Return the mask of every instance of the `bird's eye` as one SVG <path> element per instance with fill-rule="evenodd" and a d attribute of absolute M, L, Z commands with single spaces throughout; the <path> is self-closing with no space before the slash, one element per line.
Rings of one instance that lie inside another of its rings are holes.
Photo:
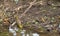
<path fill-rule="evenodd" d="M 50 29 L 47 29 L 48 32 L 50 32 Z"/>

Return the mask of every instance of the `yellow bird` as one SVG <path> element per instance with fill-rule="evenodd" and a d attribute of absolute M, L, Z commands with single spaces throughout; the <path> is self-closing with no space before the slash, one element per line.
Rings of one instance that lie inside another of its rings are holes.
<path fill-rule="evenodd" d="M 19 17 L 16 15 L 15 14 L 16 21 L 19 28 L 22 29 L 23 27 L 23 26 L 20 20 L 19 21 Z"/>
<path fill-rule="evenodd" d="M 23 27 L 23 25 L 22 24 L 18 24 L 18 26 L 21 30 Z"/>

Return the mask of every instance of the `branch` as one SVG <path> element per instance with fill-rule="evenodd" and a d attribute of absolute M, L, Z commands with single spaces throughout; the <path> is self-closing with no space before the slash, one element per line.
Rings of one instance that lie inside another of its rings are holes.
<path fill-rule="evenodd" d="M 30 6 L 23 12 L 25 13 L 22 13 L 20 17 L 20 18 L 25 15 L 26 12 L 27 14 L 27 10 L 28 12 L 29 10 L 33 5 L 36 1 L 37 0 L 34 0 L 34 1 L 30 3 Z"/>

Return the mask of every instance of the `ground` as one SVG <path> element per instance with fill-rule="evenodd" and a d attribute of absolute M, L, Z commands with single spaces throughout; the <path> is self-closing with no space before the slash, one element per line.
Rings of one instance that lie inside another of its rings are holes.
<path fill-rule="evenodd" d="M 42 33 L 42 35 L 41 36 L 45 36 L 45 35 L 47 36 L 49 36 L 50 34 L 51 36 L 57 36 L 58 35 L 59 36 L 59 33 L 60 33 L 59 29 L 60 30 L 60 3 L 59 0 L 0 0 L 0 34 L 1 34 L 1 36 L 10 36 L 11 33 L 10 34 L 8 30 L 9 28 L 8 28 L 10 25 L 13 24 L 14 22 L 16 22 L 17 27 L 21 29 L 25 29 L 25 30 L 28 29 L 28 30 L 31 30 L 33 32 L 33 31 L 38 33 L 41 34 Z M 49 35 L 46 35 L 45 33 L 49 33 Z M 54 35 L 51 35 L 53 33 Z M 14 26 L 13 27 L 14 27 Z M 44 33 L 44 34 L 43 33 Z M 4 35 L 3 35 L 4 34 Z M 56 35 L 55 35 L 56 34 Z"/>

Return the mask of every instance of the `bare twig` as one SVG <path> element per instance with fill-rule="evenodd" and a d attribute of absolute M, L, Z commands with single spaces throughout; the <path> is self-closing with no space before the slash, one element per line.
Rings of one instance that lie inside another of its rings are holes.
<path fill-rule="evenodd" d="M 26 12 L 27 14 L 27 10 L 28 12 L 29 10 L 36 1 L 37 0 L 34 0 L 34 1 L 30 3 L 30 6 L 23 12 L 25 13 L 22 13 L 20 17 L 20 18 L 24 16 Z M 18 14 L 17 12 L 16 20 L 18 24 L 21 24 L 21 21 L 19 19 Z M 19 6 L 19 7 L 14 10 L 18 9 L 18 10 L 24 6 Z M 15 25 L 16 22 L 15 21 L 12 25 L 12 26 Z M 26 6 L 25 4 L 24 8 Z"/>
<path fill-rule="evenodd" d="M 12 23 L 12 26 L 17 23 L 16 22 L 16 21 Z"/>
<path fill-rule="evenodd" d="M 29 6 L 30 5 L 22 5 L 24 6 L 19 6 L 13 10 L 18 10 L 25 7 Z"/>
<path fill-rule="evenodd" d="M 10 25 L 11 27 L 15 25 L 16 23 L 16 21 L 11 24 L 13 25 Z"/>
<path fill-rule="evenodd" d="M 28 12 L 29 10 L 36 1 L 37 0 L 35 0 L 29 4 L 31 5 L 23 12 L 25 13 L 22 13 L 20 17 L 20 18 L 25 15 L 26 12 L 27 14 L 27 10 Z"/>
<path fill-rule="evenodd" d="M 39 1 L 35 3 L 31 2 L 30 5 L 30 6 L 29 5 L 25 5 L 19 6 L 13 10 L 18 10 L 22 8 L 24 8 L 28 6 L 29 6 L 26 10 L 25 9 L 25 13 L 28 9 L 29 8 L 33 7 L 31 6 L 39 3 L 41 2 Z M 35 1 L 34 0 L 34 2 L 35 2 Z"/>

